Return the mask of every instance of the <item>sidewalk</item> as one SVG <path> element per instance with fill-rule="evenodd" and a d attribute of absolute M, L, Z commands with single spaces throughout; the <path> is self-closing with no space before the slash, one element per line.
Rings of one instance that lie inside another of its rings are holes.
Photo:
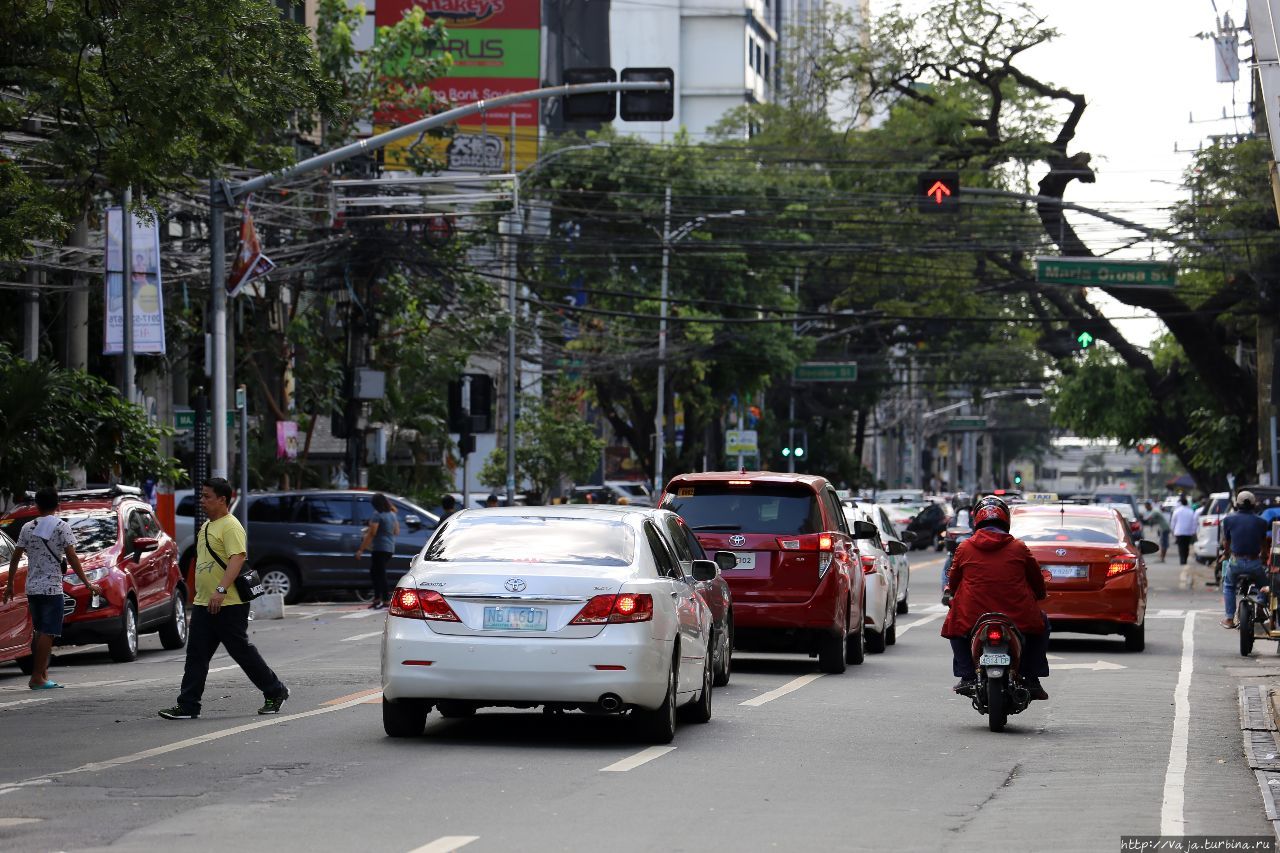
<path fill-rule="evenodd" d="M 1255 774 L 1261 794 L 1266 818 L 1270 821 L 1277 840 L 1280 841 L 1280 805 L 1277 801 L 1280 796 L 1280 733 L 1276 721 L 1280 716 L 1280 688 L 1266 685 L 1246 685 L 1239 688 L 1238 694 L 1240 721 L 1245 758 Z"/>

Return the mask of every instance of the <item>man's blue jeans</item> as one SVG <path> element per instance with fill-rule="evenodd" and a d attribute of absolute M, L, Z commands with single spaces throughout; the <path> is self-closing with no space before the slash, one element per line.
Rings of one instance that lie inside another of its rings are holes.
<path fill-rule="evenodd" d="M 1234 620 L 1236 611 L 1237 591 L 1237 586 L 1241 578 L 1247 577 L 1262 587 L 1268 583 L 1267 574 L 1259 558 L 1250 558 L 1232 557 L 1227 563 L 1223 572 L 1222 587 L 1227 618 Z"/>

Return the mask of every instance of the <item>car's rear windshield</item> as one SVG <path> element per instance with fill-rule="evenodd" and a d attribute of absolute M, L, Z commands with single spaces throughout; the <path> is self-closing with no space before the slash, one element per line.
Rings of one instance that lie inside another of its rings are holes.
<path fill-rule="evenodd" d="M 1053 513 L 1049 514 L 1015 514 L 1012 520 L 1010 532 L 1015 537 L 1029 543 L 1056 542 L 1068 542 L 1102 544 L 1114 544 L 1124 539 L 1124 534 L 1115 519 L 1081 515 Z"/>
<path fill-rule="evenodd" d="M 633 562 L 635 554 L 635 536 L 631 528 L 617 520 L 562 517 L 499 515 L 481 512 L 448 520 L 427 545 L 422 559 L 437 562 L 505 562 L 608 566 L 626 566 Z"/>
<path fill-rule="evenodd" d="M 694 531 L 737 531 L 772 534 L 806 534 L 822 532 L 823 527 L 821 512 L 815 494 L 805 487 L 770 484 L 755 484 L 748 486 L 732 486 L 726 483 L 694 483 L 674 486 L 662 506 L 679 514 Z"/>

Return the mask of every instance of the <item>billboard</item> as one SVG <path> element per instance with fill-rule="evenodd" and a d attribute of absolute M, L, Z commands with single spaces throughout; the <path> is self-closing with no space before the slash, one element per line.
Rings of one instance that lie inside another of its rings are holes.
<path fill-rule="evenodd" d="M 133 350 L 135 354 L 165 354 L 165 341 L 159 234 L 156 221 L 147 222 L 132 214 L 131 242 L 132 260 L 131 277 L 133 317 Z M 124 352 L 124 320 L 123 261 L 121 247 L 123 217 L 119 206 L 107 209 L 106 258 L 104 329 L 104 355 L 118 355 Z"/>
<path fill-rule="evenodd" d="M 442 22 L 450 34 L 447 49 L 455 61 L 447 75 L 433 82 L 430 88 L 454 107 L 539 87 L 541 52 L 541 0 L 378 0 L 374 23 L 379 27 L 395 25 L 410 8 L 422 7 L 429 22 Z M 533 101 L 494 110 L 459 121 L 454 138 L 436 143 L 445 150 L 449 169 L 488 172 L 507 171 L 510 163 L 509 143 L 511 114 L 516 118 L 516 156 L 518 169 L 530 165 L 537 156 L 540 103 Z M 397 168 L 396 144 L 387 148 L 386 167 Z"/>

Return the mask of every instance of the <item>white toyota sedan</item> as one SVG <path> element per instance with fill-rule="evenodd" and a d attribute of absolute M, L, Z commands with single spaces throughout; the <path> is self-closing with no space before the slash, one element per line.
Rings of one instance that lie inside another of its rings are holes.
<path fill-rule="evenodd" d="M 505 507 L 458 512 L 443 523 L 395 589 L 382 638 L 383 729 L 392 737 L 420 736 L 433 706 L 445 717 L 466 716 L 485 706 L 537 707 L 604 713 L 629 713 L 643 738 L 662 744 L 673 740 L 678 707 L 689 722 L 707 722 L 711 715 L 711 612 L 695 591 L 694 581 L 714 578 L 717 567 L 712 561 L 694 561 L 688 578 L 664 533 L 666 510 L 601 506 Z"/>

